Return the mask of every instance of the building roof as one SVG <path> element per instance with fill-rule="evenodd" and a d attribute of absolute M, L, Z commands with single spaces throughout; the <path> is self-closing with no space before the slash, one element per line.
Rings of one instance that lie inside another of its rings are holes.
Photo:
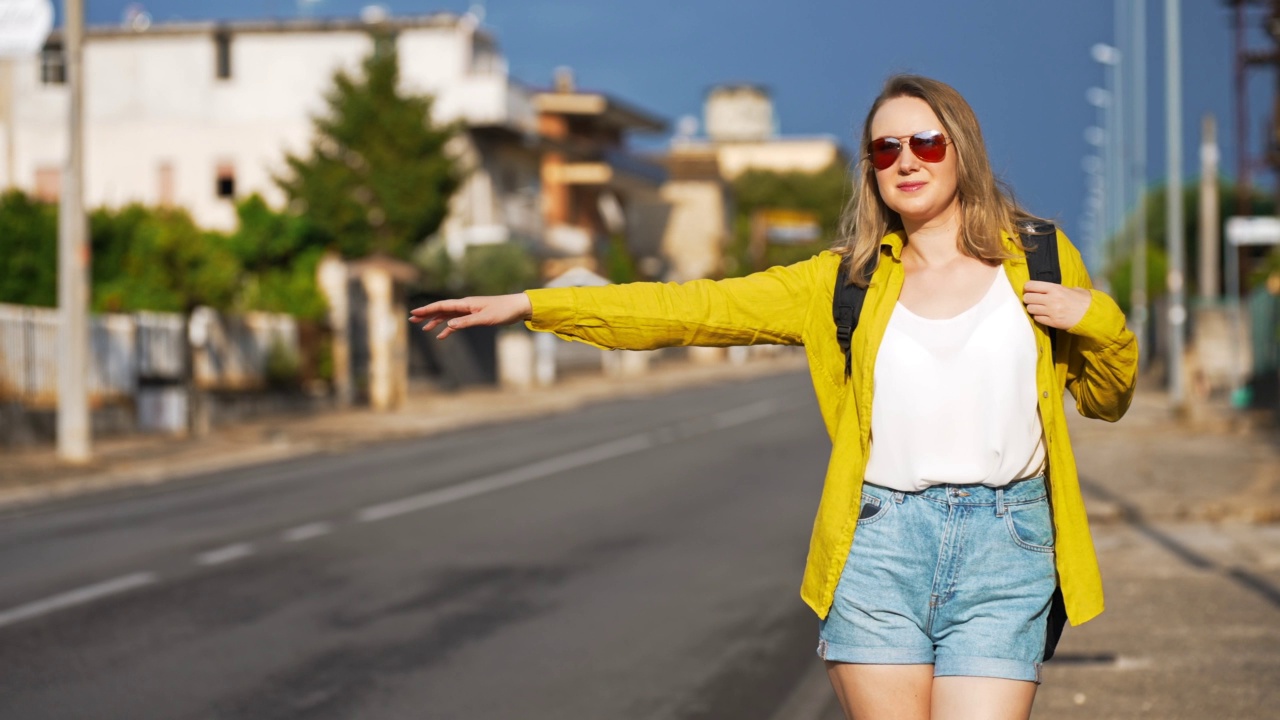
<path fill-rule="evenodd" d="M 570 115 L 583 115 L 596 116 L 608 123 L 625 129 L 652 132 L 665 132 L 669 124 L 664 118 L 629 104 L 617 98 L 601 92 L 585 92 L 581 91 L 563 92 L 546 91 L 535 94 L 534 99 L 535 106 L 540 112 Z"/>
<path fill-rule="evenodd" d="M 152 36 L 201 35 L 223 32 L 234 34 L 263 33 L 302 33 L 368 31 L 377 29 L 398 30 L 433 28 L 456 28 L 475 21 L 472 16 L 441 12 L 428 15 L 410 16 L 388 16 L 373 22 L 351 17 L 307 17 L 222 21 L 185 21 L 156 23 L 139 30 L 125 25 L 103 25 L 91 26 L 86 29 L 86 35 L 91 38 L 143 37 Z M 61 39 L 62 28 L 57 28 L 50 36 L 51 41 Z M 476 33 L 492 40 L 488 33 L 481 28 L 476 28 Z"/>

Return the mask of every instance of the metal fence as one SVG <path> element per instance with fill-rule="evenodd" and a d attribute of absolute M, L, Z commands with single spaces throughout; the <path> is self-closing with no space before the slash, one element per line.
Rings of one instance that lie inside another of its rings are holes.
<path fill-rule="evenodd" d="M 295 318 L 282 314 L 252 313 L 241 316 L 222 315 L 208 308 L 199 308 L 193 313 L 190 333 L 183 315 L 151 312 L 99 315 L 90 317 L 89 393 L 92 405 L 139 398 L 149 388 L 170 387 L 186 381 L 188 357 L 194 359 L 194 383 L 206 390 L 242 390 L 266 387 L 272 372 L 284 372 L 299 356 L 299 335 Z M 15 402 L 34 409 L 56 406 L 59 353 L 58 333 L 59 317 L 56 309 L 0 304 L 0 402 Z"/>

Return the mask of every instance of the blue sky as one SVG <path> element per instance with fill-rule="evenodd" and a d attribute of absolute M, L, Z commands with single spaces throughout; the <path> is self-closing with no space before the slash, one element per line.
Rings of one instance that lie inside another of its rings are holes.
<path fill-rule="evenodd" d="M 1113 4 L 1109 1 L 1049 2 L 1045 0 L 917 0 L 907 3 L 878 0 L 489 0 L 485 22 L 498 39 L 517 78 L 533 85 L 547 86 L 557 65 L 573 66 L 580 86 L 603 90 L 671 119 L 700 113 L 706 89 L 721 82 L 763 83 L 772 89 L 783 134 L 831 134 L 850 148 L 862 117 L 885 77 L 895 71 L 916 71 L 946 81 L 962 92 L 978 112 L 994 165 L 1032 212 L 1058 219 L 1068 233 L 1079 237 L 1085 191 L 1082 159 L 1089 151 L 1083 130 L 1097 121 L 1097 111 L 1085 102 L 1086 88 L 1103 83 L 1103 69 L 1089 55 L 1092 44 L 1112 41 Z M 1184 177 L 1198 176 L 1200 118 L 1207 112 L 1217 115 L 1226 175 L 1234 174 L 1235 143 L 1231 133 L 1231 13 L 1219 0 L 1183 0 Z M 1163 63 L 1164 1 L 1148 0 L 1149 129 L 1145 132 L 1152 181 L 1162 181 L 1165 172 Z M 297 0 L 150 0 L 142 3 L 155 21 L 296 16 Z M 1268 72 L 1253 72 L 1252 145 L 1258 148 L 1274 82 Z M 444 10 L 462 13 L 471 3 L 466 0 L 382 0 L 393 14 L 421 14 Z M 86 0 L 90 24 L 117 24 L 129 0 Z M 312 15 L 355 16 L 365 3 L 358 0 L 324 0 L 313 6 Z M 1255 31 L 1251 45 L 1262 48 L 1267 42 Z"/>

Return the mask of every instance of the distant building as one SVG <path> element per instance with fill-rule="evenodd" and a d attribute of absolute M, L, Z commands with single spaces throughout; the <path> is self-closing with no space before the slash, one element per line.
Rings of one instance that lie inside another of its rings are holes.
<path fill-rule="evenodd" d="M 749 170 L 816 173 L 836 164 L 845 165 L 849 160 L 834 136 L 792 137 L 778 135 L 778 122 L 769 92 L 761 86 L 738 84 L 717 86 L 708 93 L 704 106 L 705 136 L 696 137 L 696 119 L 690 118 L 687 127 L 683 127 L 662 159 L 671 175 L 661 195 L 672 203 L 671 216 L 663 242 L 664 252 L 672 261 L 669 279 L 682 280 L 719 275 L 723 270 L 724 250 L 733 235 L 733 214 L 732 181 Z"/>
<path fill-rule="evenodd" d="M 714 143 L 738 142 L 757 142 L 766 141 L 774 137 L 776 132 L 772 101 L 766 89 L 756 85 L 720 85 L 709 91 L 704 107 L 704 117 L 707 137 Z"/>
<path fill-rule="evenodd" d="M 571 69 L 559 68 L 553 89 L 535 94 L 540 134 L 544 141 L 541 174 L 546 242 L 545 277 L 555 277 L 571 268 L 580 267 L 599 272 L 612 235 L 622 233 L 643 277 L 657 276 L 665 269 L 660 246 L 669 207 L 659 194 L 667 173 L 662 166 L 627 152 L 626 139 L 633 133 L 661 133 L 668 128 L 665 120 L 604 93 L 577 89 Z"/>
<path fill-rule="evenodd" d="M 780 136 L 772 100 L 766 88 L 755 85 L 723 85 L 713 88 L 708 94 L 704 105 L 705 141 L 690 140 L 683 144 L 690 149 L 709 146 L 714 147 L 723 177 L 731 180 L 752 169 L 780 172 L 819 172 L 834 163 L 846 163 L 844 151 L 836 139 L 830 136 Z"/>
<path fill-rule="evenodd" d="M 324 95 L 337 69 L 358 73 L 361 60 L 374 50 L 377 36 L 393 37 L 404 91 L 435 95 L 434 121 L 461 121 L 467 130 L 453 148 L 469 171 L 441 231 L 455 255 L 468 245 L 541 238 L 539 125 L 531 91 L 512 80 L 494 39 L 469 15 L 436 14 L 424 17 L 351 19 L 301 19 L 243 22 L 154 24 L 141 31 L 126 27 L 90 27 L 85 40 L 85 189 L 87 206 L 117 206 L 132 202 L 185 207 L 202 226 L 227 230 L 235 225 L 234 201 L 257 191 L 278 208 L 286 201 L 271 177 L 284 171 L 284 153 L 306 154 L 313 137 L 312 117 L 325 111 Z M 67 98 L 61 37 L 55 33 L 37 59 L 6 61 L 0 68 L 12 89 L 0 104 L 0 187 L 14 186 L 47 199 L 57 199 L 65 151 Z"/>
<path fill-rule="evenodd" d="M 662 242 L 663 253 L 671 263 L 666 279 L 679 282 L 708 277 L 720 277 L 723 273 L 723 250 L 730 242 L 733 223 L 733 200 L 731 188 L 723 178 L 714 148 L 684 148 L 679 152 L 673 152 L 666 158 L 669 178 L 662 188 L 661 195 L 671 206 L 670 216 Z"/>

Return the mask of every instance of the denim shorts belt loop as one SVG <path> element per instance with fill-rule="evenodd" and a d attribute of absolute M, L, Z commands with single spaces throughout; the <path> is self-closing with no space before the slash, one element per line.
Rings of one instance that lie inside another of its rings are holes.
<path fill-rule="evenodd" d="M 1054 561 L 1054 533 L 1045 477 L 1041 475 L 1014 481 L 1003 487 L 944 484 L 911 493 L 864 483 L 854 539 L 828 617 L 820 622 L 818 654 L 833 662 L 896 664 L 934 664 L 934 676 L 955 675 L 994 677 L 1039 682 L 1049 605 L 1057 584 Z"/>

